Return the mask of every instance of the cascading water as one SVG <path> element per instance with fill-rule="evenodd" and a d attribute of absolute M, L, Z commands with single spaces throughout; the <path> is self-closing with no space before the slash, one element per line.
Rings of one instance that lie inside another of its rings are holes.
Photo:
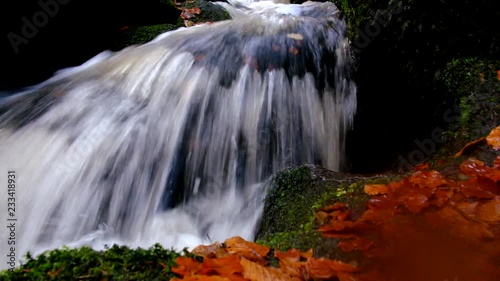
<path fill-rule="evenodd" d="M 163 34 L 148 44 L 130 47 L 116 53 L 104 52 L 80 67 L 63 70 L 47 81 L 15 95 L 0 100 L 0 182 L 7 183 L 7 171 L 17 171 L 16 199 L 16 250 L 18 258 L 28 250 L 36 253 L 52 247 L 88 245 L 99 248 L 106 244 L 117 243 L 147 247 L 156 242 L 179 248 L 224 239 L 236 234 L 252 240 L 261 212 L 267 181 L 272 174 L 285 166 L 304 163 L 317 163 L 334 170 L 340 170 L 345 132 L 350 126 L 356 106 L 355 88 L 348 75 L 348 44 L 345 36 L 345 24 L 338 17 L 338 9 L 331 3 L 308 3 L 297 5 L 246 3 L 251 9 L 238 9 L 239 4 L 227 7 L 236 19 L 183 29 Z M 7 188 L 1 188 L 2 204 L 6 204 Z M 5 209 L 0 213 L 2 223 L 8 221 Z M 8 244 L 1 243 L 2 254 Z"/>

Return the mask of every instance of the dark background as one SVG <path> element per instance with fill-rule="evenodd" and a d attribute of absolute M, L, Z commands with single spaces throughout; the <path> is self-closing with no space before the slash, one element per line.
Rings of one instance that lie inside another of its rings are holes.
<path fill-rule="evenodd" d="M 79 65 L 101 52 L 112 48 L 121 27 L 128 26 L 167 23 L 176 23 L 180 11 L 160 0 L 112 0 L 108 1 L 86 0 L 65 0 L 68 4 L 60 4 L 54 0 L 40 0 L 45 3 L 49 2 L 58 3 L 59 11 L 53 16 L 49 17 L 46 25 L 39 28 L 36 34 L 25 44 L 20 44 L 18 53 L 16 54 L 7 36 L 11 32 L 21 36 L 24 23 L 21 18 L 25 17 L 33 24 L 33 15 L 39 11 L 43 11 L 39 4 L 39 0 L 22 0 L 20 1 L 3 1 L 0 5 L 0 91 L 5 91 L 32 85 L 43 81 L 52 76 L 54 72 L 62 68 Z"/>

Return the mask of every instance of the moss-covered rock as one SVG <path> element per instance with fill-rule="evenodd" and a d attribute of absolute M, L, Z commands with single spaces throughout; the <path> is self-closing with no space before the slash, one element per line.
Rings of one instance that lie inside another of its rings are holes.
<path fill-rule="evenodd" d="M 189 19 L 191 21 L 195 24 L 195 23 L 216 22 L 231 19 L 228 13 L 222 6 L 214 4 L 208 1 L 204 0 L 194 0 L 193 2 L 189 1 L 182 3 L 182 7 L 187 9 L 191 9 L 196 7 L 200 8 L 201 12 L 200 14 L 194 15 L 194 17 Z"/>
<path fill-rule="evenodd" d="M 146 43 L 152 40 L 162 33 L 184 27 L 194 25 L 198 23 L 214 22 L 231 19 L 230 18 L 229 14 L 220 6 L 204 0 L 186 1 L 180 1 L 176 3 L 171 0 L 161 0 L 166 4 L 176 7 L 179 11 L 187 9 L 200 8 L 200 14 L 190 14 L 191 18 L 185 20 L 182 17 L 182 13 L 177 19 L 176 24 L 163 24 L 126 27 L 121 33 L 116 42 L 114 49 L 119 50 L 132 45 L 138 45 Z"/>
<path fill-rule="evenodd" d="M 352 175 L 330 171 L 318 166 L 305 165 L 298 167 L 286 169 L 278 172 L 272 182 L 272 186 L 266 198 L 263 215 L 256 238 L 258 242 L 279 250 L 285 250 L 293 248 L 299 249 L 304 251 L 312 248 L 316 256 L 320 256 L 346 260 L 350 260 L 356 253 L 347 254 L 337 250 L 337 240 L 324 238 L 316 231 L 318 225 L 315 219 L 315 213 L 322 207 L 338 202 L 346 203 L 352 212 L 350 218 L 357 218 L 365 209 L 365 204 L 368 198 L 363 190 L 365 183 L 386 183 L 394 179 L 395 175 L 391 174 L 370 176 Z"/>
<path fill-rule="evenodd" d="M 453 124 L 442 119 L 443 113 L 454 106 L 457 98 L 460 94 L 450 95 L 439 74 L 453 60 L 471 57 L 479 57 L 491 60 L 500 60 L 500 30 L 490 23 L 499 16 L 500 3 L 489 0 L 474 1 L 462 0 L 455 1 L 443 0 L 430 3 L 420 0 L 330 0 L 338 6 L 349 27 L 349 36 L 357 60 L 355 79 L 358 86 L 358 111 L 354 123 L 355 131 L 349 133 L 347 145 L 347 153 L 353 172 L 377 172 L 398 166 L 395 160 L 401 155 L 405 156 L 418 148 L 414 141 L 430 137 L 433 130 L 439 127 L 445 130 Z M 464 97 L 459 103 L 464 113 L 468 112 L 467 102 Z M 370 145 L 366 145 L 366 139 L 370 139 Z M 469 138 L 468 132 L 464 139 Z"/>
<path fill-rule="evenodd" d="M 119 246 L 115 245 L 104 251 L 96 251 L 86 247 L 75 249 L 66 248 L 49 251 L 33 259 L 28 253 L 26 259 L 27 261 L 19 267 L 12 271 L 4 271 L 0 272 L 0 280 L 10 281 L 45 280 L 158 280 L 169 280 L 175 276 L 170 269 L 177 264 L 173 261 L 182 254 L 171 250 L 164 249 L 158 244 L 156 244 L 148 249 L 131 249 L 125 246 Z M 192 256 L 185 249 L 183 254 Z"/>
<path fill-rule="evenodd" d="M 119 50 L 132 45 L 138 45 L 146 43 L 152 40 L 161 34 L 179 28 L 179 25 L 167 24 L 162 24 L 158 25 L 144 26 L 135 27 L 131 27 L 126 29 L 122 31 L 119 38 L 116 43 L 116 49 Z"/>
<path fill-rule="evenodd" d="M 460 117 L 450 125 L 449 130 L 444 134 L 446 142 L 461 146 L 468 142 L 486 135 L 494 127 L 500 124 L 500 61 L 475 57 L 471 58 L 463 58 L 451 60 L 443 71 L 436 74 L 438 80 L 442 81 L 451 97 L 460 108 Z"/>

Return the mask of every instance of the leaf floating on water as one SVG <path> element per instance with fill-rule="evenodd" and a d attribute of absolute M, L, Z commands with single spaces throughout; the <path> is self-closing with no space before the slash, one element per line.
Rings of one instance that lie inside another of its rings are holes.
<path fill-rule="evenodd" d="M 488 144 L 495 150 L 496 150 L 500 149 L 500 126 L 494 128 L 486 138 Z"/>

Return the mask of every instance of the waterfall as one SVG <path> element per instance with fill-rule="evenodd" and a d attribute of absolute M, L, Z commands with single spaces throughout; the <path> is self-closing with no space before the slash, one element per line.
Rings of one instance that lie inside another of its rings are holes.
<path fill-rule="evenodd" d="M 175 248 L 190 247 L 238 235 L 251 240 L 262 211 L 263 201 L 270 176 L 283 167 L 314 162 L 334 170 L 341 170 L 345 134 L 351 125 L 356 106 L 356 89 L 349 76 L 349 46 L 346 36 L 346 25 L 338 16 L 338 9 L 331 3 L 308 2 L 300 5 L 232 1 L 232 5 L 223 5 L 234 15 L 232 20 L 181 29 L 163 34 L 147 44 L 129 47 L 117 52 L 104 52 L 80 66 L 62 70 L 46 81 L 0 100 L 0 174 L 2 206 L 7 204 L 7 171 L 15 171 L 16 252 L 18 257 L 56 247 L 89 245 L 98 248 L 115 243 L 146 247 L 156 242 Z M 1 210 L 0 217 L 3 224 L 8 219 L 6 210 Z M 1 242 L 1 253 L 6 253 L 7 243 Z M 2 241 L 6 241 L 5 227 L 2 227 Z"/>

